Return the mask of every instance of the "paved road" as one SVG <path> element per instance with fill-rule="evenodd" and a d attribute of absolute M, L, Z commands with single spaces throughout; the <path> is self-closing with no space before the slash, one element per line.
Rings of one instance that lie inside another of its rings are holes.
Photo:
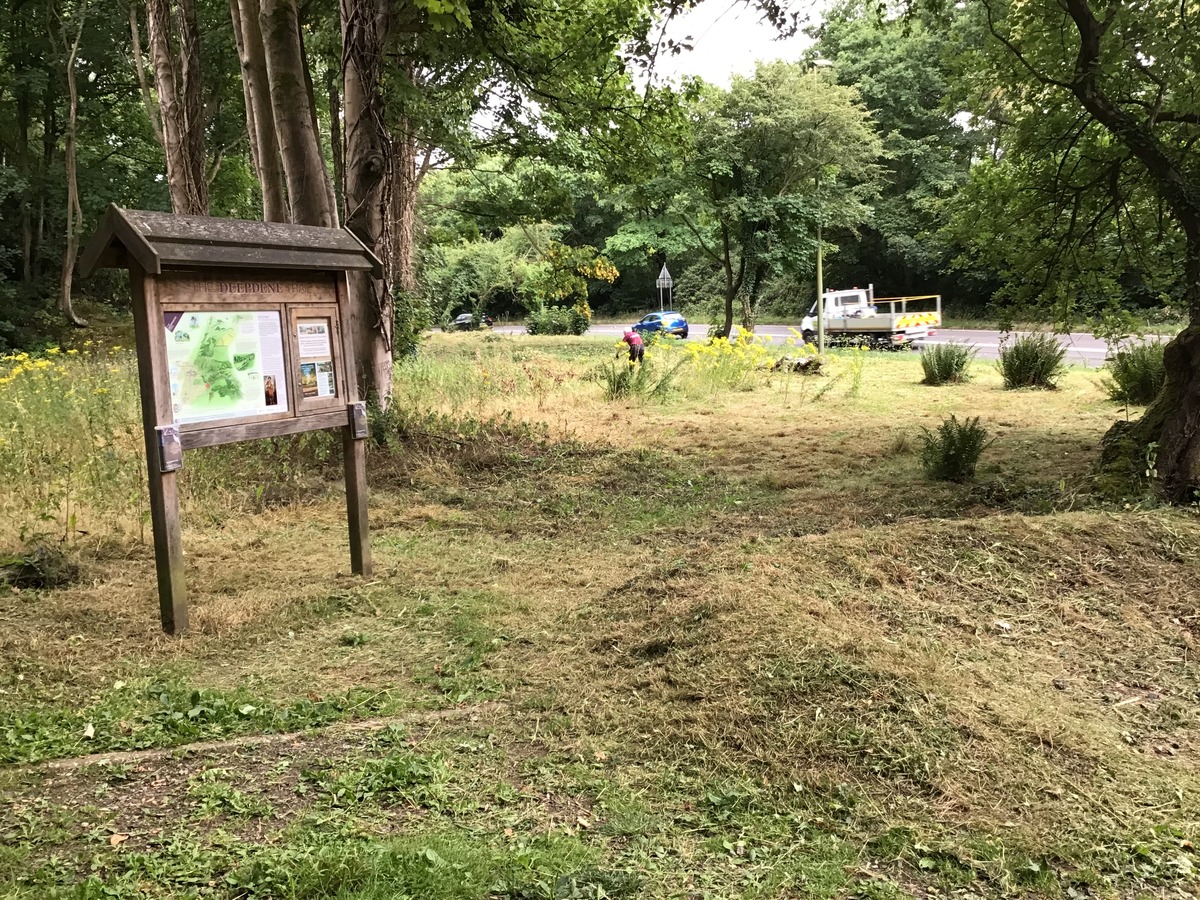
<path fill-rule="evenodd" d="M 956 329 L 937 330 L 933 337 L 921 343 L 926 344 L 964 343 L 976 347 L 980 359 L 997 359 L 1003 333 L 996 331 Z M 1108 350 L 1106 343 L 1089 334 L 1073 333 L 1055 336 L 1068 351 L 1066 359 L 1068 363 L 1095 367 L 1103 364 Z M 775 325 L 760 325 L 756 330 L 756 335 L 780 343 L 795 334 L 789 326 Z M 616 324 L 596 324 L 589 330 L 588 335 L 618 339 L 628 326 Z M 708 327 L 703 325 L 691 325 L 689 339 L 702 340 L 707 338 Z M 517 325 L 498 325 L 494 329 L 497 333 L 524 334 L 524 327 Z"/>

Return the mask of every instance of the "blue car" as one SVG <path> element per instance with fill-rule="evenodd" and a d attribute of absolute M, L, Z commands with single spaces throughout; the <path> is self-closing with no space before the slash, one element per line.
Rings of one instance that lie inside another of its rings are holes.
<path fill-rule="evenodd" d="M 688 323 L 682 315 L 672 310 L 658 313 L 650 313 L 632 327 L 635 332 L 645 335 L 657 332 L 676 336 L 686 339 L 688 335 Z"/>

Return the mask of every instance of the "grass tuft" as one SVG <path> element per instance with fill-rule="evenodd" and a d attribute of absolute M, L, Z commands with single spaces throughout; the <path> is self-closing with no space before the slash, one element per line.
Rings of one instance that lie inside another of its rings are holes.
<path fill-rule="evenodd" d="M 1065 372 L 1066 348 L 1061 345 L 1053 335 L 1044 333 L 1021 335 L 1011 344 L 1001 347 L 998 365 L 1006 389 L 1037 388 L 1052 390 Z"/>
<path fill-rule="evenodd" d="M 930 345 L 923 348 L 920 357 L 924 376 L 922 384 L 937 386 L 954 383 L 964 383 L 970 380 L 969 366 L 977 354 L 975 348 L 953 342 L 948 344 Z"/>
<path fill-rule="evenodd" d="M 935 433 L 923 427 L 921 437 L 923 445 L 921 459 L 923 469 L 930 478 L 941 481 L 964 482 L 974 477 L 980 456 L 990 443 L 988 431 L 981 425 L 978 417 L 969 418 L 961 422 L 953 415 L 943 421 Z"/>

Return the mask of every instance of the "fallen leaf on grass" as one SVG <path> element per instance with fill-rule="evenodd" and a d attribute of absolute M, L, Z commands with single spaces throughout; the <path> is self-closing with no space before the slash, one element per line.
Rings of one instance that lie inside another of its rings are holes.
<path fill-rule="evenodd" d="M 115 833 L 110 835 L 109 842 L 112 847 L 117 847 L 129 839 L 129 835 L 124 833 Z"/>

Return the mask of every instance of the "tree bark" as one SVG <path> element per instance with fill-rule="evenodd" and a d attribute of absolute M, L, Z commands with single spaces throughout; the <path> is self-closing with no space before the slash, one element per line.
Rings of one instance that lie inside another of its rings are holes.
<path fill-rule="evenodd" d="M 415 229 L 418 186 L 417 142 L 408 131 L 406 119 L 402 124 L 393 142 L 394 176 L 392 195 L 392 256 L 394 260 L 394 287 L 401 292 L 412 293 L 417 290 L 415 255 Z"/>
<path fill-rule="evenodd" d="M 198 78 L 198 38 L 195 34 L 181 35 L 180 52 L 183 73 L 177 67 L 171 40 L 171 10 L 169 0 L 147 0 L 147 27 L 161 114 L 168 185 L 174 212 L 181 214 L 207 215 L 208 209 L 208 195 L 204 164 L 202 100 L 192 95 L 202 90 Z M 202 111 L 199 117 L 191 120 L 198 102 Z M 198 161 L 195 150 L 198 142 L 200 149 Z M 194 27 L 194 9 L 191 22 Z"/>
<path fill-rule="evenodd" d="M 176 20 L 179 37 L 179 48 L 182 83 L 182 104 L 184 120 L 183 153 L 187 168 L 189 188 L 195 192 L 193 200 L 196 214 L 207 215 L 209 211 L 209 182 L 206 163 L 205 114 L 200 42 L 195 0 L 176 0 Z"/>
<path fill-rule="evenodd" d="M 358 376 L 362 395 L 384 407 L 391 397 L 394 308 L 390 282 L 394 267 L 388 226 L 393 178 L 391 144 L 386 123 L 381 83 L 389 28 L 389 0 L 340 0 L 342 29 L 345 132 L 345 180 L 346 225 L 386 263 L 386 278 L 377 280 L 367 273 L 350 274 L 350 323 L 356 349 Z"/>
<path fill-rule="evenodd" d="M 60 309 L 72 325 L 83 327 L 87 324 L 74 310 L 72 297 L 73 273 L 79 246 L 79 238 L 83 217 L 78 193 L 76 143 L 78 100 L 75 66 L 87 13 L 87 0 L 75 10 L 77 21 L 73 39 L 68 35 L 66 22 L 59 22 L 66 51 L 65 71 L 68 90 L 68 117 L 65 135 L 65 160 L 68 193 L 66 215 L 66 245 L 64 251 L 60 284 Z"/>
<path fill-rule="evenodd" d="M 229 0 L 238 49 L 246 101 L 247 129 L 251 139 L 252 159 L 259 182 L 263 201 L 263 218 L 270 222 L 290 222 L 291 216 L 284 190 L 284 179 L 270 96 L 270 90 L 257 0 Z"/>
<path fill-rule="evenodd" d="M 328 188 L 328 177 L 323 160 L 306 83 L 295 0 L 260 0 L 260 19 L 268 80 L 271 109 L 278 138 L 291 211 L 291 219 L 294 223 L 332 227 L 336 222 Z"/>

